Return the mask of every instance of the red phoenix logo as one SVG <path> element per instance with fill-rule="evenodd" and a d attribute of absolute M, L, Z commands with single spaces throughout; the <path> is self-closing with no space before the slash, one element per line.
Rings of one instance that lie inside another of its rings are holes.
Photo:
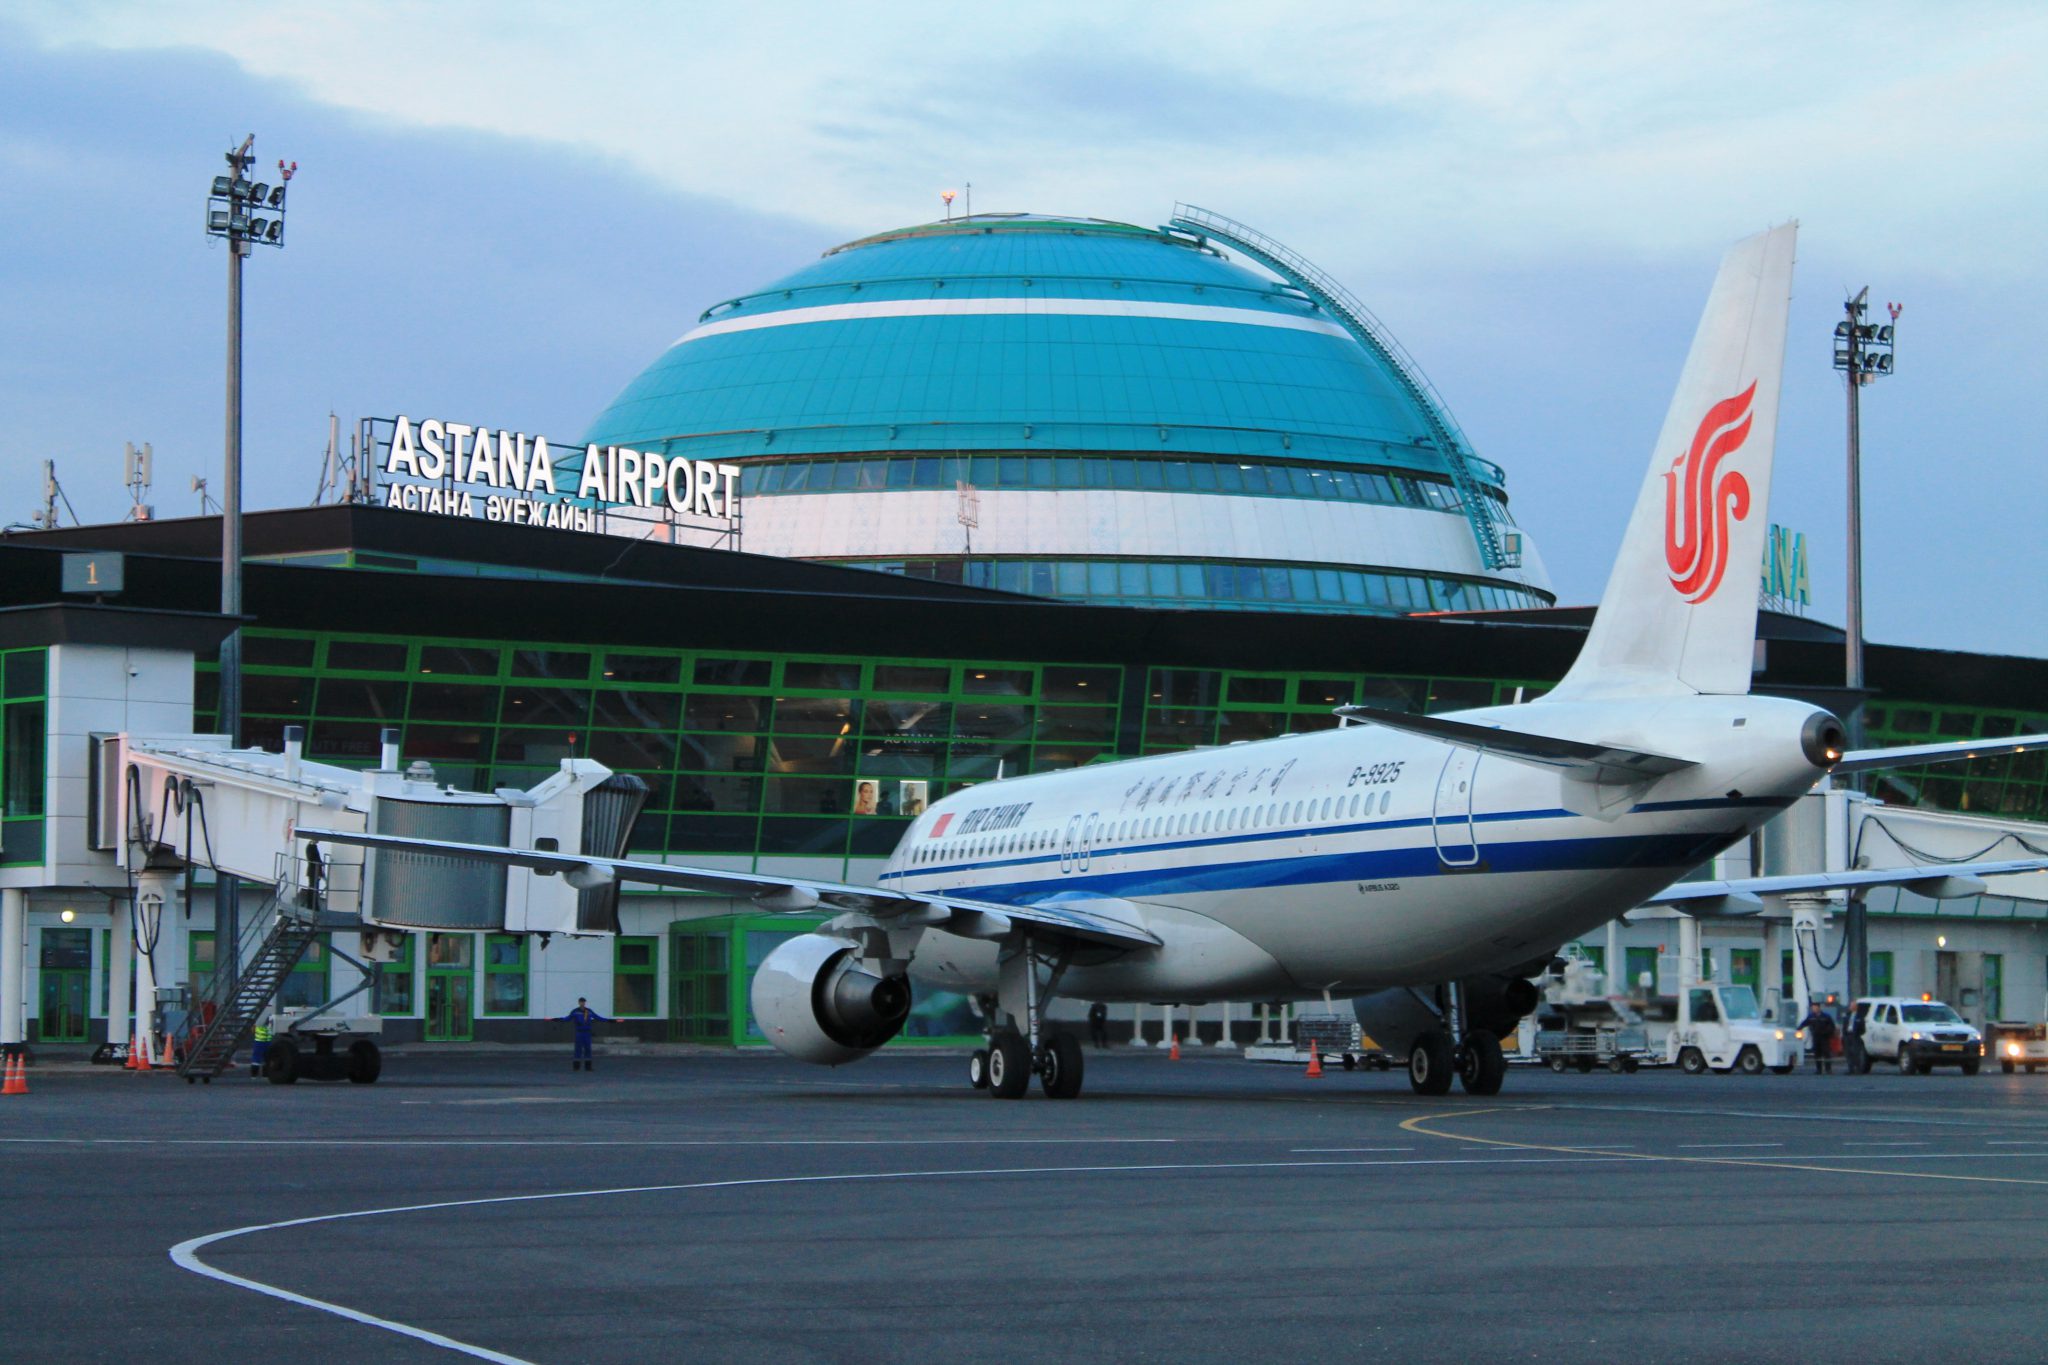
<path fill-rule="evenodd" d="M 1687 452 L 1674 462 L 1664 477 L 1666 496 L 1666 553 L 1671 585 L 1691 604 L 1710 599 L 1722 581 L 1729 557 L 1729 521 L 1746 519 L 1751 492 L 1741 472 L 1720 470 L 1721 462 L 1744 443 L 1751 429 L 1751 403 L 1756 387 L 1754 382 L 1740 394 L 1716 403 L 1701 421 Z"/>

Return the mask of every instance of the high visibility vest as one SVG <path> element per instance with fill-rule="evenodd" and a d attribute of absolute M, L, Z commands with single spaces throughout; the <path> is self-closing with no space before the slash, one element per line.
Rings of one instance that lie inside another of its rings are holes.
<path fill-rule="evenodd" d="M 255 1042 L 268 1042 L 272 1040 L 272 1030 L 267 1026 L 259 1025 L 254 1029 L 253 1038 Z"/>

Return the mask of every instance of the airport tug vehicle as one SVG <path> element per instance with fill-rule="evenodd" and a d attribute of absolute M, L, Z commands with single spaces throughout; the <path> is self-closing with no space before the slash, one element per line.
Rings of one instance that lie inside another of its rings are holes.
<path fill-rule="evenodd" d="M 1666 1040 L 1666 1060 L 1688 1074 L 1700 1074 L 1710 1070 L 1759 1074 L 1767 1069 L 1777 1074 L 1789 1074 L 1799 1063 L 1805 1044 L 1805 1030 L 1764 1019 L 1754 992 L 1749 986 L 1705 983 L 1688 987 L 1677 998 L 1678 1016 Z"/>

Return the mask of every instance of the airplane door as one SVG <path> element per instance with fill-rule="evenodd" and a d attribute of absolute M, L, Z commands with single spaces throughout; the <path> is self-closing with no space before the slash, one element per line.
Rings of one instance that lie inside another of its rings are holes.
<path fill-rule="evenodd" d="M 1062 873 L 1070 873 L 1075 870 L 1079 855 L 1080 833 L 1083 817 L 1077 814 L 1069 819 L 1063 832 L 1060 845 L 1059 864 Z"/>
<path fill-rule="evenodd" d="M 1472 805 L 1477 767 L 1480 757 L 1476 751 L 1460 747 L 1450 749 L 1439 778 L 1433 812 L 1433 832 L 1439 860 L 1448 867 L 1472 867 L 1479 862 L 1479 852 L 1472 816 Z"/>

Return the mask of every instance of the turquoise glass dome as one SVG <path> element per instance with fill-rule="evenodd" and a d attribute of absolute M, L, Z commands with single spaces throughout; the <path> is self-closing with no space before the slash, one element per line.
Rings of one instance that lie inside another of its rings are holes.
<path fill-rule="evenodd" d="M 1387 367 L 1297 288 L 1242 267 L 1186 233 L 1088 219 L 982 215 L 854 240 L 762 289 L 715 305 L 636 377 L 591 423 L 584 440 L 721 460 L 883 451 L 1089 451 L 1266 458 L 1443 474 L 1425 416 Z M 1480 479 L 1498 489 L 1498 470 L 1474 461 Z"/>

